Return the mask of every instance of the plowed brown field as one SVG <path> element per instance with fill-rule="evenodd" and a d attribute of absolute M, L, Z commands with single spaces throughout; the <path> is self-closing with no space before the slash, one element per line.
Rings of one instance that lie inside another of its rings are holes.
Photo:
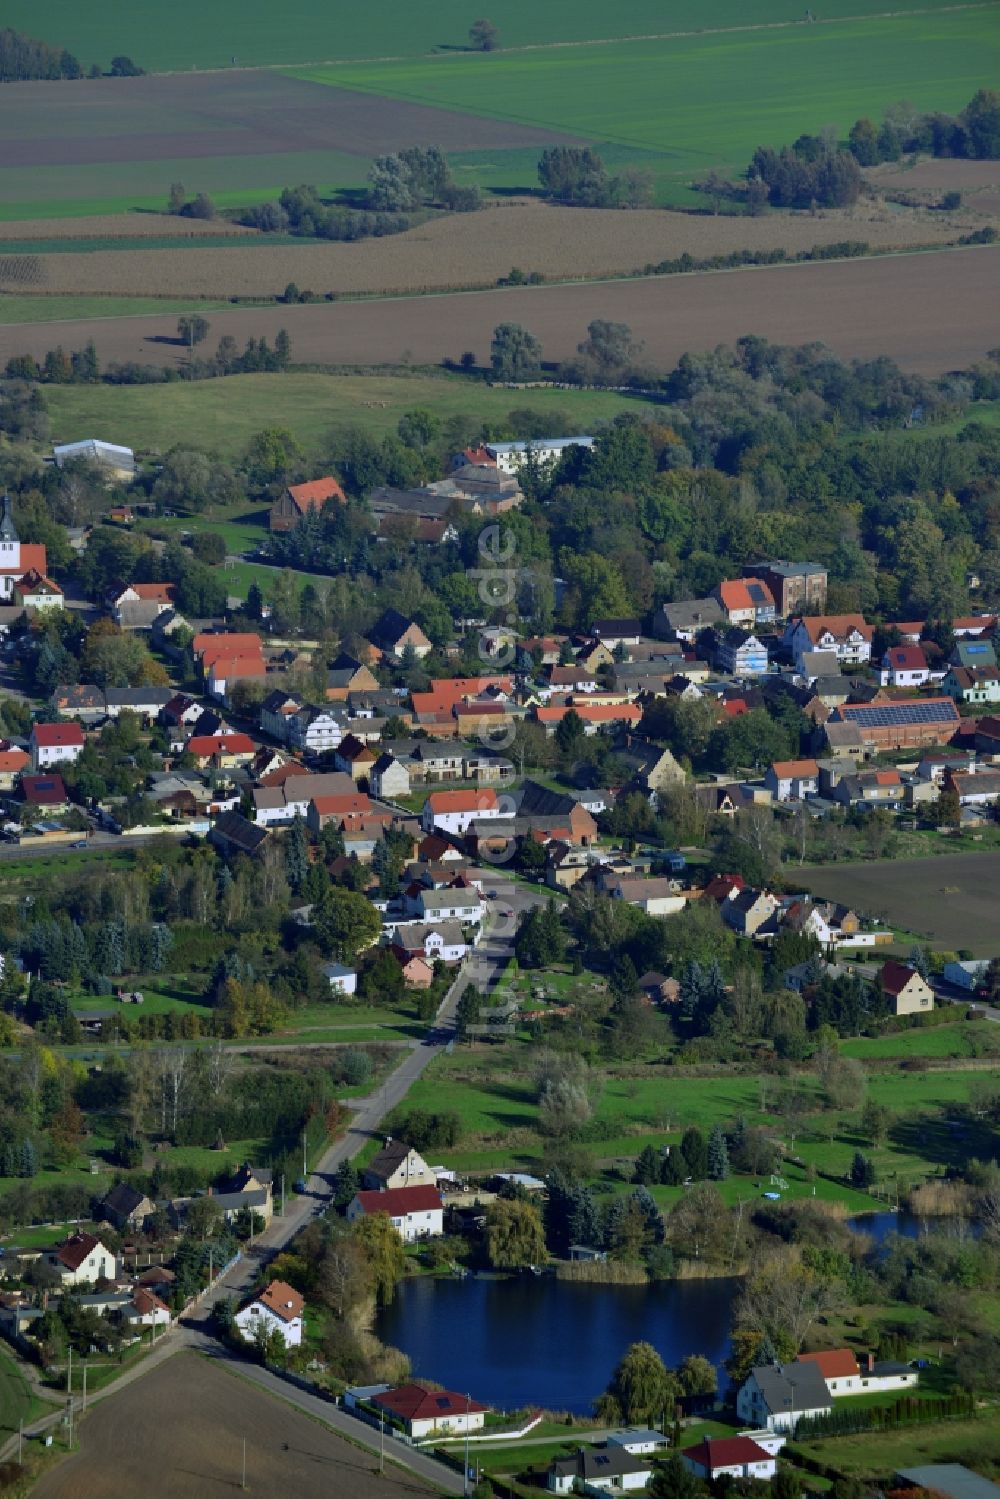
<path fill-rule="evenodd" d="M 42 1478 L 32 1492 L 40 1499 L 198 1499 L 240 1491 L 245 1441 L 247 1490 L 258 1496 L 271 1495 L 278 1499 L 400 1499 L 431 1495 L 431 1490 L 417 1478 L 387 1462 L 384 1476 L 378 1474 L 378 1457 L 369 1455 L 312 1419 L 195 1354 L 181 1352 L 91 1410 L 80 1428 L 80 1448 Z"/>
<path fill-rule="evenodd" d="M 26 82 L 0 92 L 0 138 L 4 143 L 4 166 L 56 166 L 329 151 L 367 157 L 414 144 L 437 144 L 450 151 L 528 146 L 573 138 L 541 128 L 487 119 L 458 112 L 332 88 L 262 70 L 57 82 Z"/>
<path fill-rule="evenodd" d="M 397 292 L 491 285 L 515 266 L 552 278 L 625 274 L 687 253 L 696 258 L 781 248 L 793 253 L 853 238 L 881 249 L 954 242 L 979 220 L 921 210 L 777 215 L 760 218 L 690 215 L 661 211 L 579 210 L 523 203 L 434 220 L 398 236 L 361 242 L 234 246 L 44 254 L 36 257 L 39 279 L 32 283 L 34 291 L 88 295 L 277 296 L 290 281 L 319 293 Z M 6 280 L 0 265 L 0 289 L 18 289 L 20 283 Z"/>
<path fill-rule="evenodd" d="M 721 273 L 326 304 L 213 311 L 207 349 L 224 333 L 243 341 L 289 329 L 295 362 L 322 365 L 434 364 L 470 350 L 485 361 L 493 328 L 505 320 L 523 324 L 541 339 L 546 360 L 571 358 L 592 318 L 626 322 L 645 343 L 645 358 L 660 368 L 672 365 L 684 351 L 707 349 L 751 333 L 788 345 L 820 340 L 845 357 L 891 356 L 907 369 L 931 374 L 970 364 L 1000 342 L 1000 304 L 996 296 L 1000 265 L 1000 248 L 988 247 Z M 92 338 L 102 359 L 182 366 L 186 351 L 177 343 L 174 317 L 139 316 L 3 327 L 0 331 L 0 363 L 15 353 L 30 352 L 39 358 L 56 344 L 76 349 Z"/>
<path fill-rule="evenodd" d="M 260 238 L 259 231 L 221 219 L 200 220 L 154 213 L 123 213 L 65 218 L 0 221 L 0 240 L 73 240 L 119 238 L 123 239 L 175 237 L 179 239 L 215 236 L 223 237 Z"/>

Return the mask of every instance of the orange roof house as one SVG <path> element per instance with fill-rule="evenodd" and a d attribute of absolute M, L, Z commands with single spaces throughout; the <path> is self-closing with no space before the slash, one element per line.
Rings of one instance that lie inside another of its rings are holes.
<path fill-rule="evenodd" d="M 288 487 L 271 508 L 269 514 L 269 529 L 273 532 L 282 532 L 292 530 L 306 513 L 320 510 L 330 500 L 335 499 L 346 504 L 346 496 L 339 482 L 331 476 L 325 477 Z"/>
<path fill-rule="evenodd" d="M 207 673 L 211 666 L 221 657 L 239 655 L 253 655 L 262 653 L 263 641 L 256 632 L 202 632 L 194 637 L 192 644 L 193 655 L 201 662 L 203 671 Z"/>

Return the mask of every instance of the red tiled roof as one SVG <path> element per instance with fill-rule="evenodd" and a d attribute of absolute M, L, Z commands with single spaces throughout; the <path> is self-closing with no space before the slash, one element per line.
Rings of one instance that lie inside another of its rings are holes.
<path fill-rule="evenodd" d="M 254 753 L 256 746 L 253 740 L 244 733 L 234 732 L 214 735 L 193 736 L 185 746 L 186 751 L 195 756 L 208 756 L 218 753 Z"/>
<path fill-rule="evenodd" d="M 290 761 L 278 767 L 260 778 L 257 784 L 262 787 L 274 787 L 282 785 L 290 778 L 297 776 L 307 776 L 312 773 L 298 761 Z"/>
<path fill-rule="evenodd" d="M 406 1384 L 373 1397 L 373 1402 L 382 1405 L 404 1420 L 425 1419 L 484 1412 L 489 1408 L 463 1394 L 444 1390 L 429 1390 L 417 1384 Z M 367 1194 L 381 1196 L 387 1194 Z"/>
<path fill-rule="evenodd" d="M 774 762 L 771 768 L 779 779 L 817 777 L 819 772 L 817 762 L 813 759 L 801 759 L 783 762 Z"/>
<path fill-rule="evenodd" d="M 371 813 L 374 809 L 370 798 L 365 793 L 320 796 L 313 798 L 313 804 L 319 814 L 335 816 L 358 816 Z"/>
<path fill-rule="evenodd" d="M 877 770 L 874 777 L 876 786 L 889 787 L 901 786 L 901 779 L 898 772 L 894 770 Z"/>
<path fill-rule="evenodd" d="M 35 723 L 32 729 L 32 736 L 36 745 L 42 748 L 83 746 L 85 741 L 82 728 L 77 723 L 63 723 L 45 724 Z"/>
<path fill-rule="evenodd" d="M 148 582 L 146 583 L 132 583 L 128 586 L 135 592 L 140 600 L 172 603 L 176 596 L 176 585 L 169 582 Z"/>
<path fill-rule="evenodd" d="M 827 631 L 836 638 L 845 638 L 856 630 L 865 640 L 870 642 L 874 633 L 874 626 L 867 623 L 860 613 L 826 616 L 803 616 L 801 622 L 811 640 L 815 643 Z"/>
<path fill-rule="evenodd" d="M 167 1305 L 154 1293 L 146 1287 L 141 1286 L 136 1290 L 132 1303 L 135 1310 L 139 1315 L 144 1316 L 159 1311 L 169 1312 Z"/>
<path fill-rule="evenodd" d="M 496 808 L 497 804 L 497 795 L 493 789 L 481 789 L 457 790 L 434 792 L 428 797 L 427 801 L 433 813 L 477 811 Z"/>
<path fill-rule="evenodd" d="M 888 660 L 888 668 L 895 671 L 901 670 L 912 671 L 926 670 L 927 666 L 926 656 L 920 646 L 914 645 L 894 646 L 889 648 L 886 653 Z"/>
<path fill-rule="evenodd" d="M 10 576 L 21 577 L 27 572 L 33 570 L 43 575 L 47 572 L 47 561 L 46 548 L 44 544 L 21 543 L 19 565 L 11 567 L 0 567 L 0 576 Z"/>
<path fill-rule="evenodd" d="M 340 484 L 332 477 L 328 476 L 289 487 L 288 493 L 294 505 L 302 514 L 311 509 L 319 509 L 327 500 L 335 498 L 346 504 L 346 497 Z"/>
<path fill-rule="evenodd" d="M 6 751 L 0 751 L 0 772 L 16 772 L 29 763 L 29 756 L 19 748 Z"/>
<path fill-rule="evenodd" d="M 772 1456 L 750 1437 L 737 1436 L 730 1438 L 714 1438 L 683 1450 L 684 1457 L 711 1472 L 724 1468 L 770 1461 Z"/>
<path fill-rule="evenodd" d="M 200 659 L 205 670 L 219 657 L 236 654 L 258 653 L 262 651 L 263 643 L 260 636 L 253 632 L 203 632 L 195 636 L 192 645 L 193 654 Z"/>
<path fill-rule="evenodd" d="M 442 1200 L 437 1187 L 423 1186 L 411 1186 L 379 1191 L 360 1191 L 355 1195 L 365 1215 L 381 1212 L 394 1216 L 404 1216 L 414 1212 L 426 1212 L 441 1208 Z"/>
<path fill-rule="evenodd" d="M 291 1322 L 302 1315 L 304 1300 L 300 1293 L 283 1281 L 276 1280 L 271 1282 L 257 1298 L 258 1302 L 265 1306 L 283 1321 Z"/>
<path fill-rule="evenodd" d="M 22 797 L 27 804 L 38 806 L 50 806 L 61 805 L 67 801 L 67 794 L 61 775 L 44 772 L 40 774 L 28 776 L 22 775 L 20 786 Z"/>
<path fill-rule="evenodd" d="M 266 664 L 262 653 L 235 653 L 231 655 L 221 655 L 213 659 L 211 663 L 206 669 L 212 677 L 218 680 L 227 680 L 237 678 L 262 677 L 266 675 Z"/>
<path fill-rule="evenodd" d="M 848 1377 L 857 1375 L 861 1372 L 855 1355 L 849 1348 L 838 1349 L 799 1354 L 797 1361 L 814 1363 L 818 1368 L 824 1379 Z"/>

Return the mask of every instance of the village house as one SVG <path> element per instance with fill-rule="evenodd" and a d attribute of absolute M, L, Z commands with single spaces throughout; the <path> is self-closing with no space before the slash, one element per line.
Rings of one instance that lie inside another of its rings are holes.
<path fill-rule="evenodd" d="M 764 583 L 772 595 L 777 616 L 784 619 L 794 614 L 814 613 L 820 615 L 826 607 L 828 574 L 826 569 L 815 563 L 776 560 L 752 564 L 748 569 Z"/>
<path fill-rule="evenodd" d="M 490 442 L 484 445 L 485 454 L 502 472 L 517 473 L 530 459 L 541 467 L 546 467 L 559 461 L 567 451 L 574 448 L 589 449 L 595 444 L 592 436 L 574 436 L 570 437 L 543 438 L 521 441 Z"/>
<path fill-rule="evenodd" d="M 56 765 L 75 762 L 83 751 L 85 743 L 84 733 L 80 725 L 74 722 L 63 722 L 43 724 L 35 722 L 32 726 L 28 741 L 32 766 L 35 771 L 44 771 Z"/>
<path fill-rule="evenodd" d="M 845 806 L 854 807 L 883 807 L 897 811 L 905 800 L 905 789 L 897 770 L 869 770 L 840 776 L 829 791 L 830 799 Z"/>
<path fill-rule="evenodd" d="M 100 1202 L 100 1215 L 118 1230 L 131 1229 L 143 1230 L 156 1211 L 155 1204 L 147 1195 L 126 1182 L 121 1182 L 112 1188 Z"/>
<path fill-rule="evenodd" d="M 741 1434 L 734 1437 L 722 1438 L 706 1438 L 698 1444 L 682 1449 L 681 1460 L 687 1470 L 697 1478 L 710 1482 L 723 1475 L 769 1482 L 775 1474 L 777 1465 L 775 1455 L 764 1448 L 750 1436 Z"/>
<path fill-rule="evenodd" d="M 984 666 L 968 667 L 952 665 L 941 682 L 941 691 L 953 698 L 957 703 L 984 704 L 1000 702 L 1000 671 L 995 667 Z"/>
<path fill-rule="evenodd" d="M 268 1333 L 277 1332 L 287 1349 L 300 1346 L 302 1341 L 304 1300 L 301 1294 L 283 1281 L 273 1280 L 259 1294 L 236 1313 L 234 1320 L 246 1342 L 255 1342 L 261 1328 Z"/>
<path fill-rule="evenodd" d="M 379 1191 L 358 1190 L 346 1211 L 347 1220 L 352 1223 L 359 1218 L 377 1213 L 386 1213 L 403 1241 L 410 1242 L 427 1237 L 436 1237 L 443 1234 L 443 1206 L 440 1193 L 436 1186 L 410 1186 Z"/>
<path fill-rule="evenodd" d="M 898 688 L 916 688 L 924 685 L 930 679 L 930 671 L 923 649 L 918 645 L 889 646 L 882 657 L 880 680 L 882 685 Z"/>
<path fill-rule="evenodd" d="M 401 1423 L 411 1439 L 418 1440 L 432 1436 L 458 1435 L 483 1429 L 488 1408 L 467 1395 L 445 1390 L 430 1390 L 418 1384 L 408 1384 L 383 1391 L 372 1396 L 371 1404 L 384 1410 Z"/>
<path fill-rule="evenodd" d="M 564 1495 L 581 1493 L 599 1495 L 606 1492 L 616 1494 L 625 1491 L 639 1491 L 646 1488 L 653 1473 L 653 1465 L 648 1457 L 629 1453 L 622 1448 L 608 1447 L 604 1449 L 580 1448 L 570 1457 L 555 1459 L 548 1471 L 546 1485 L 550 1492 Z"/>
<path fill-rule="evenodd" d="M 0 792 L 9 792 L 14 790 L 20 776 L 30 763 L 30 758 L 24 750 L 13 748 L 8 749 L 0 749 Z"/>
<path fill-rule="evenodd" d="M 514 810 L 502 808 L 496 791 L 490 788 L 433 792 L 429 795 L 422 810 L 421 823 L 424 830 L 429 833 L 436 830 L 446 833 L 461 835 L 467 831 L 471 823 L 498 818 Z"/>
<path fill-rule="evenodd" d="M 14 524 L 9 497 L 5 493 L 0 499 L 0 604 L 12 603 L 16 584 L 30 571 L 45 577 L 47 572 L 46 545 L 38 543 L 22 543 Z"/>
<path fill-rule="evenodd" d="M 821 1372 L 831 1397 L 853 1396 L 864 1393 L 883 1393 L 915 1387 L 919 1381 L 919 1370 L 908 1364 L 893 1360 L 878 1361 L 872 1353 L 864 1353 L 857 1357 L 851 1349 L 841 1348 L 825 1351 L 799 1354 L 796 1362 L 812 1362 Z"/>
<path fill-rule="evenodd" d="M 390 753 L 383 752 L 373 763 L 368 773 L 369 784 L 373 795 L 381 799 L 405 797 L 409 796 L 411 788 L 411 778 L 407 767 Z"/>
<path fill-rule="evenodd" d="M 802 759 L 793 761 L 773 762 L 765 773 L 763 781 L 775 801 L 798 801 L 817 793 L 819 778 L 819 768 L 815 759 Z"/>
<path fill-rule="evenodd" d="M 13 592 L 13 603 L 30 613 L 43 612 L 64 607 L 65 601 L 63 590 L 48 577 L 33 567 L 14 583 Z"/>
<path fill-rule="evenodd" d="M 171 1324 L 172 1316 L 168 1305 L 152 1290 L 147 1287 L 138 1286 L 134 1292 L 129 1303 L 124 1310 L 124 1320 L 131 1328 L 147 1328 L 167 1327 Z"/>
<path fill-rule="evenodd" d="M 437 1178 L 418 1151 L 401 1141 L 388 1137 L 383 1147 L 361 1171 L 361 1180 L 364 1188 L 373 1191 L 386 1191 L 409 1186 L 436 1186 Z"/>
<path fill-rule="evenodd" d="M 208 841 L 224 855 L 244 854 L 251 858 L 257 855 L 269 836 L 269 828 L 252 823 L 235 810 L 223 812 L 215 821 L 208 835 Z"/>
<path fill-rule="evenodd" d="M 944 778 L 944 785 L 957 792 L 961 806 L 997 805 L 1000 798 L 1000 769 L 987 769 L 977 765 L 964 772 L 948 771 Z"/>
<path fill-rule="evenodd" d="M 775 618 L 775 602 L 767 584 L 758 578 L 747 577 L 736 580 L 725 580 L 718 585 L 713 595 L 723 611 L 729 625 L 754 627 L 759 624 L 772 622 Z"/>
<path fill-rule="evenodd" d="M 770 1431 L 793 1431 L 798 1421 L 807 1416 L 828 1415 L 832 1410 L 831 1398 L 820 1370 L 812 1362 L 792 1363 L 755 1366 L 737 1391 L 736 1410 L 738 1419 L 746 1425 Z"/>
<path fill-rule="evenodd" d="M 605 618 L 592 620 L 587 633 L 592 640 L 600 642 L 609 652 L 614 652 L 620 647 L 638 645 L 642 638 L 642 623 L 639 618 Z"/>
<path fill-rule="evenodd" d="M 320 511 L 331 499 L 346 504 L 346 495 L 336 479 L 327 476 L 314 480 L 288 487 L 278 498 L 269 511 L 269 529 L 272 533 L 291 531 L 307 513 Z"/>
<path fill-rule="evenodd" d="M 229 1177 L 221 1181 L 217 1188 L 211 1189 L 211 1194 L 218 1204 L 226 1221 L 231 1223 L 239 1214 L 249 1211 L 263 1219 L 265 1225 L 269 1223 L 273 1214 L 272 1173 L 269 1168 L 252 1167 L 249 1163 L 244 1163 Z"/>
<path fill-rule="evenodd" d="M 710 649 L 717 669 L 732 676 L 747 677 L 764 675 L 768 670 L 769 662 L 767 648 L 752 630 L 731 626 L 715 633 Z"/>
<path fill-rule="evenodd" d="M 753 938 L 771 921 L 779 907 L 779 901 L 769 891 L 748 889 L 738 892 L 721 904 L 721 911 L 724 921 L 742 936 Z"/>
<path fill-rule="evenodd" d="M 74 1286 L 114 1279 L 117 1269 L 115 1255 L 103 1245 L 99 1239 L 88 1233 L 75 1233 L 47 1252 L 44 1257 L 49 1268 L 54 1271 L 63 1286 Z"/>
<path fill-rule="evenodd" d="M 60 816 L 69 810 L 69 798 L 61 776 L 53 773 L 34 775 L 21 775 L 18 787 L 18 793 L 21 801 L 25 807 L 37 808 L 49 816 Z"/>
<path fill-rule="evenodd" d="M 214 735 L 192 736 L 184 745 L 184 753 L 192 758 L 198 769 L 231 769 L 248 764 L 258 749 L 255 743 L 247 734 L 231 732 Z"/>
<path fill-rule="evenodd" d="M 687 896 L 677 889 L 676 882 L 668 878 L 616 877 L 606 883 L 606 889 L 611 898 L 624 901 L 628 904 L 636 907 L 649 916 L 663 916 L 681 911 L 687 903 Z"/>
<path fill-rule="evenodd" d="M 391 923 L 385 930 L 386 938 L 398 960 L 404 965 L 414 956 L 420 956 L 428 963 L 439 961 L 451 965 L 461 962 L 468 952 L 470 944 L 466 939 L 458 922 L 451 921 L 420 922 L 419 921 Z"/>
<path fill-rule="evenodd" d="M 834 652 L 842 665 L 860 665 L 870 660 L 874 627 L 868 624 L 860 613 L 830 616 L 798 616 L 790 619 L 783 636 L 783 643 L 790 652 L 797 668 L 800 672 L 803 654 L 818 650 Z"/>
<path fill-rule="evenodd" d="M 908 965 L 890 959 L 883 964 L 879 977 L 880 990 L 888 1002 L 892 1014 L 898 1016 L 929 1011 L 934 1007 L 934 994 L 931 987 L 916 970 Z"/>
<path fill-rule="evenodd" d="M 404 896 L 404 907 L 406 914 L 425 922 L 457 921 L 464 925 L 476 925 L 482 921 L 485 908 L 476 889 L 470 886 L 464 888 L 451 886 L 437 889 L 429 889 L 421 885 L 406 892 Z"/>
<path fill-rule="evenodd" d="M 352 967 L 336 962 L 329 962 L 322 965 L 320 970 L 328 982 L 331 992 L 346 996 L 355 994 L 357 989 L 357 971 Z"/>
<path fill-rule="evenodd" d="M 427 657 L 433 648 L 432 644 L 419 625 L 394 609 L 387 609 L 368 633 L 368 638 L 382 655 L 400 661 L 409 649 L 418 660 Z"/>
<path fill-rule="evenodd" d="M 132 713 L 147 723 L 155 722 L 173 696 L 172 689 L 147 685 L 141 687 L 107 688 L 105 694 L 107 716 L 115 720 L 124 712 Z"/>
<path fill-rule="evenodd" d="M 341 653 L 329 667 L 325 695 L 328 701 L 347 701 L 350 696 L 357 693 L 377 692 L 380 690 L 378 680 L 369 667 L 346 653 Z"/>

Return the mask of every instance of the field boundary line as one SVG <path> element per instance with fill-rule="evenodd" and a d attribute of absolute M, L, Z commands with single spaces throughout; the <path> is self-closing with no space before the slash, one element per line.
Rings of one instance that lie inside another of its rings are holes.
<path fill-rule="evenodd" d="M 809 29 L 815 26 L 833 26 L 879 20 L 948 14 L 954 12 L 997 8 L 1000 0 L 964 0 L 960 3 L 914 9 L 900 9 L 850 16 L 828 17 L 807 21 L 799 19 L 680 31 L 631 34 L 614 37 L 523 44 L 497 49 L 501 55 L 507 55 L 591 46 L 606 46 L 639 42 L 715 36 L 778 30 Z M 294 70 L 329 67 L 336 68 L 388 63 L 407 63 L 430 60 L 449 61 L 453 59 L 479 55 L 473 48 L 400 55 L 381 55 L 247 66 L 165 70 L 152 76 L 190 76 L 193 71 L 205 75 L 268 71 L 283 72 Z"/>
<path fill-rule="evenodd" d="M 424 291 L 343 295 L 334 302 L 314 304 L 327 307 L 422 301 L 446 298 L 488 296 L 506 293 L 542 293 L 556 289 L 652 282 L 664 282 L 702 276 L 707 277 L 762 272 L 792 271 L 827 265 L 861 265 L 894 258 L 909 258 L 1000 249 L 1000 244 L 952 245 L 883 250 L 863 256 L 824 257 L 820 259 L 787 261 L 655 274 L 628 274 L 594 277 L 572 277 L 533 285 L 475 287 Z M 0 322 L 0 335 L 8 329 L 29 328 L 35 329 L 72 324 L 115 323 L 173 316 L 167 313 L 146 312 L 6 323 Z M 275 301 L 213 309 L 217 312 L 265 312 L 278 310 L 285 304 Z"/>

